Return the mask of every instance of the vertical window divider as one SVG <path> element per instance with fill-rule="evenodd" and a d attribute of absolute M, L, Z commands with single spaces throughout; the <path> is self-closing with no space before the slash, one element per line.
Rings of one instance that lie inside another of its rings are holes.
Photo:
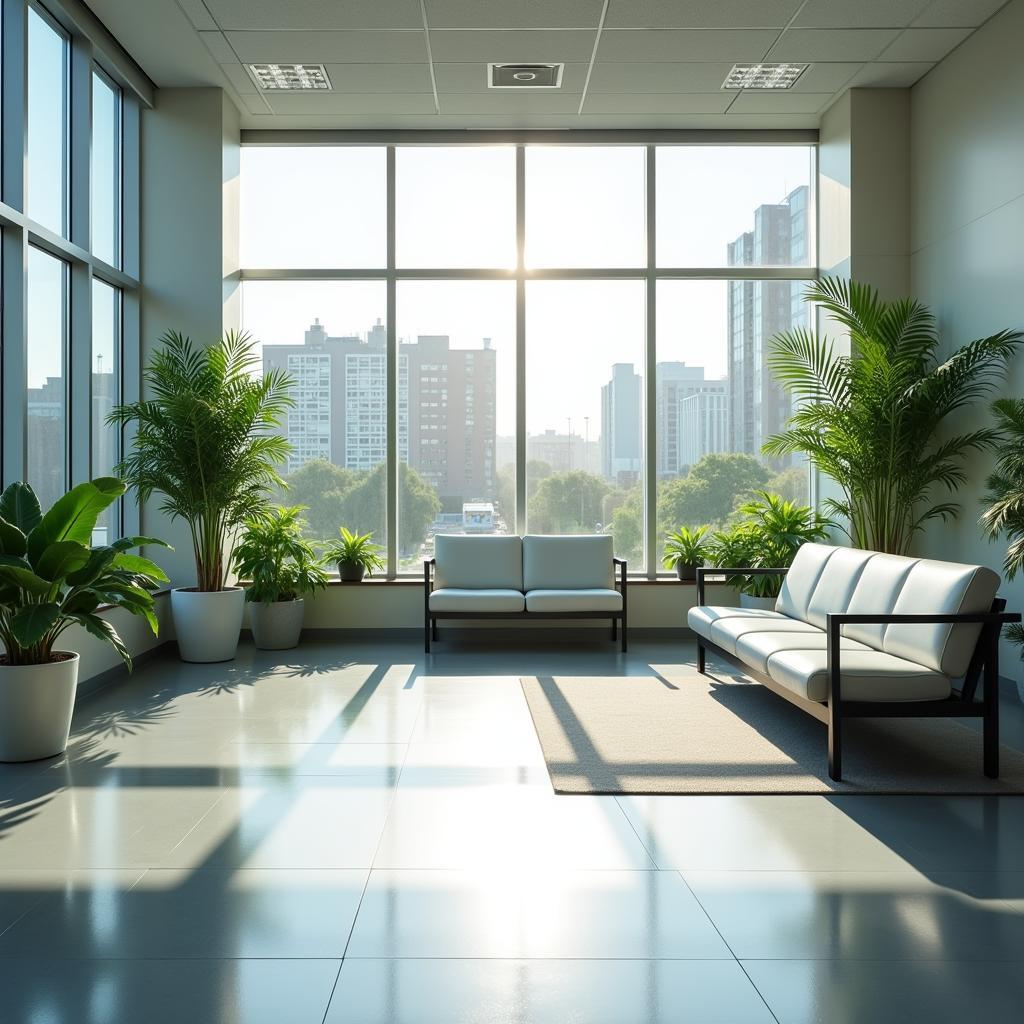
<path fill-rule="evenodd" d="M 658 570 L 657 499 L 658 474 L 657 469 L 657 339 L 656 306 L 657 285 L 656 266 L 656 146 L 648 144 L 646 148 L 646 177 L 645 200 L 646 222 L 646 292 L 644 398 L 643 422 L 644 426 L 644 448 L 643 471 L 644 503 L 643 543 L 647 578 L 656 579 Z"/>
<path fill-rule="evenodd" d="M 399 359 L 396 314 L 396 225 L 395 221 L 396 203 L 396 147 L 390 144 L 386 151 L 386 259 L 387 263 L 386 296 L 386 324 L 387 340 L 386 373 L 387 398 L 386 405 L 386 505 L 387 579 L 396 578 L 399 569 L 398 516 L 400 478 L 398 433 L 399 427 L 398 411 L 399 401 Z"/>
<path fill-rule="evenodd" d="M 515 451 L 516 455 L 515 485 L 516 489 L 515 516 L 515 532 L 520 535 L 526 534 L 527 526 L 527 476 L 526 373 L 526 339 L 525 248 L 526 214 L 525 148 L 522 144 L 516 146 L 515 178 L 516 182 L 516 327 L 516 408 L 515 419 L 516 441 Z"/>

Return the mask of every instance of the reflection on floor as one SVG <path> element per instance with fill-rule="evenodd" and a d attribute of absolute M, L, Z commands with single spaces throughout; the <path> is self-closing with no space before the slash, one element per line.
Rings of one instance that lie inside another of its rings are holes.
<path fill-rule="evenodd" d="M 310 645 L 281 656 L 245 648 L 229 666 L 186 666 L 168 658 L 82 702 L 68 756 L 44 764 L 0 767 L 0 1020 L 20 1024 L 102 1024 L 179 1022 L 421 1024 L 459 1021 L 592 1024 L 752 1022 L 1018 1021 L 1024 1001 L 1024 800 L 1012 798 L 784 797 L 595 797 L 553 796 L 517 676 L 639 674 L 693 659 L 687 644 L 636 643 L 627 657 L 600 643 L 508 648 L 447 644 L 427 661 L 413 642 L 384 644 Z M 1018 746 L 1024 736 L 1020 704 L 1007 694 L 1006 740 Z"/>

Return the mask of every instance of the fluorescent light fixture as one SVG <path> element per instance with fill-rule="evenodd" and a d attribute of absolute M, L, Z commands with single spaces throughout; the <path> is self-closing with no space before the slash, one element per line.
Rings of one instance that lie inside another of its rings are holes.
<path fill-rule="evenodd" d="M 261 63 L 248 65 L 249 70 L 260 89 L 268 91 L 297 91 L 316 90 L 323 91 L 333 89 L 323 64 L 303 64 Z"/>
<path fill-rule="evenodd" d="M 785 63 L 758 63 L 754 64 L 735 64 L 723 83 L 722 88 L 728 90 L 751 89 L 774 90 L 791 88 L 810 65 L 803 63 L 799 64 Z"/>

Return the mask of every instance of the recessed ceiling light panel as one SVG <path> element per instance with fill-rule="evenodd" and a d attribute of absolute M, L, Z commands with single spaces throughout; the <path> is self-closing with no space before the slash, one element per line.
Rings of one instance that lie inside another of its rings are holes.
<path fill-rule="evenodd" d="M 488 88 L 497 89 L 557 89 L 561 86 L 564 63 L 528 64 L 503 64 L 491 63 L 487 65 L 487 81 Z"/>
<path fill-rule="evenodd" d="M 722 88 L 728 90 L 751 89 L 774 90 L 791 88 L 809 66 L 806 62 L 801 64 L 787 63 L 758 63 L 754 64 L 735 64 L 723 83 Z"/>
<path fill-rule="evenodd" d="M 268 91 L 330 91 L 332 87 L 324 66 L 320 64 L 262 63 L 248 65 L 249 70 L 259 88 Z"/>

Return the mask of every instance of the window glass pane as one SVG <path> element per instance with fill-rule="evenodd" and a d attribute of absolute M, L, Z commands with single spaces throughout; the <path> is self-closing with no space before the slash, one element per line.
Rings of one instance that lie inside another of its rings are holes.
<path fill-rule="evenodd" d="M 792 459 L 768 459 L 760 453 L 764 440 L 784 427 L 791 408 L 789 399 L 764 366 L 771 338 L 781 331 L 809 324 L 808 306 L 802 301 L 806 281 L 659 281 L 657 295 L 657 449 L 659 546 L 667 532 L 680 526 L 721 525 L 753 489 L 766 489 L 806 504 L 809 482 L 806 466 Z"/>
<path fill-rule="evenodd" d="M 285 434 L 294 449 L 282 469 L 290 488 L 276 497 L 285 504 L 306 504 L 307 535 L 314 540 L 334 540 L 340 526 L 373 533 L 376 544 L 386 545 L 386 325 L 386 290 L 384 282 L 247 282 L 243 287 L 243 325 L 260 343 L 263 371 L 277 367 L 293 376 L 295 406 L 288 412 Z"/>
<path fill-rule="evenodd" d="M 516 262 L 515 239 L 515 150 L 511 147 L 462 147 L 399 147 L 396 151 L 396 254 L 398 266 L 424 268 L 449 267 L 514 267 Z"/>
<path fill-rule="evenodd" d="M 386 261 L 386 150 L 382 147 L 247 147 L 241 150 L 240 246 L 242 266 L 254 268 L 340 268 L 383 267 Z"/>
<path fill-rule="evenodd" d="M 399 496 L 399 537 L 402 570 L 422 569 L 421 559 L 432 554 L 434 533 L 506 533 L 514 531 L 515 339 L 515 283 L 503 281 L 473 282 L 410 281 L 397 284 L 397 322 L 399 338 L 399 451 L 403 464 Z"/>
<path fill-rule="evenodd" d="M 807 266 L 813 261 L 809 249 L 811 147 L 731 146 L 703 147 L 659 147 L 656 152 L 657 207 L 656 258 L 660 267 L 756 265 L 771 266 Z"/>
<path fill-rule="evenodd" d="M 91 411 L 91 478 L 114 475 L 114 468 L 120 457 L 120 429 L 107 423 L 108 414 L 121 400 L 121 291 L 95 278 L 92 285 Z M 120 502 L 102 512 L 95 528 L 93 544 L 104 544 L 114 540 L 119 530 Z"/>
<path fill-rule="evenodd" d="M 527 529 L 537 533 L 577 533 L 614 532 L 617 556 L 628 558 L 631 572 L 643 568 L 642 515 L 645 284 L 640 281 L 534 281 L 527 283 Z"/>
<path fill-rule="evenodd" d="M 35 248 L 30 248 L 28 259 L 27 300 L 27 480 L 35 490 L 44 510 L 62 495 L 66 487 L 66 354 L 67 264 Z"/>
<path fill-rule="evenodd" d="M 94 73 L 92 79 L 92 250 L 96 256 L 114 266 L 120 267 L 121 173 L 120 169 L 121 123 L 121 102 L 120 91 L 114 87 L 101 75 Z"/>
<path fill-rule="evenodd" d="M 645 150 L 640 147 L 557 147 L 535 146 L 526 150 L 526 224 L 525 263 L 530 268 L 573 267 L 636 267 L 645 264 Z"/>
<path fill-rule="evenodd" d="M 26 171 L 27 215 L 60 235 L 66 232 L 68 155 L 67 146 L 67 121 L 68 97 L 67 80 L 68 40 L 31 6 L 28 10 L 27 130 L 27 156 Z"/>

